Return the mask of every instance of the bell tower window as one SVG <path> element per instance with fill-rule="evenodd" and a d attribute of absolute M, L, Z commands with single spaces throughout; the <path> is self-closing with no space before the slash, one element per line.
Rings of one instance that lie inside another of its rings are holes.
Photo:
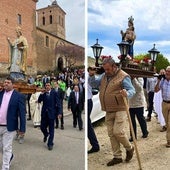
<path fill-rule="evenodd" d="M 42 20 L 42 24 L 45 25 L 45 17 L 43 17 Z"/>

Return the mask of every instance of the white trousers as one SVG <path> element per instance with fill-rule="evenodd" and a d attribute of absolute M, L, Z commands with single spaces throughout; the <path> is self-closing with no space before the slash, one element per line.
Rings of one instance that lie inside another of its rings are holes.
<path fill-rule="evenodd" d="M 10 132 L 8 131 L 6 126 L 0 126 L 0 149 L 2 153 L 3 156 L 2 157 L 3 160 L 1 161 L 3 162 L 2 165 L 2 170 L 9 170 L 11 155 L 12 157 L 12 143 L 14 136 L 16 132 L 14 131 Z"/>

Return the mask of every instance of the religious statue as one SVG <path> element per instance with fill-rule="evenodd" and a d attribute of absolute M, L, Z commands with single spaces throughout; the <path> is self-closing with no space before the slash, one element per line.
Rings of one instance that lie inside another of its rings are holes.
<path fill-rule="evenodd" d="M 134 25 L 133 20 L 134 22 L 134 18 L 132 16 L 128 18 L 128 27 L 124 33 L 122 29 L 120 32 L 122 37 L 122 40 L 127 41 L 130 45 L 129 51 L 128 53 L 133 59 L 133 45 L 136 38 Z"/>
<path fill-rule="evenodd" d="M 10 38 L 7 39 L 9 44 L 10 49 L 10 53 L 9 62 L 10 66 L 8 68 L 10 72 L 10 76 L 16 80 L 25 80 L 26 68 L 27 53 L 28 45 L 27 40 L 22 34 L 21 28 L 19 27 L 16 28 L 16 32 L 17 38 L 12 42 L 11 43 Z"/>

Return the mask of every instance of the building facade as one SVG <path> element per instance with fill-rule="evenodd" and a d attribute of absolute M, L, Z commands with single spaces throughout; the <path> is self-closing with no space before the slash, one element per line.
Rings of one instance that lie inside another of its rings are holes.
<path fill-rule="evenodd" d="M 52 4 L 44 8 L 36 10 L 36 2 L 39 0 L 13 0 L 11 5 L 11 1 L 1 0 L 0 7 L 0 68 L 0 75 L 8 74 L 9 72 L 7 69 L 9 65 L 9 48 L 7 40 L 8 36 L 12 40 L 16 39 L 16 34 L 15 30 L 16 26 L 21 26 L 23 35 L 26 37 L 29 46 L 28 50 L 27 61 L 27 74 L 37 74 L 37 72 L 41 72 L 52 71 L 57 68 L 61 70 L 69 65 L 67 58 L 62 54 L 57 53 L 55 49 L 58 45 L 69 46 L 77 46 L 77 45 L 73 43 L 66 40 L 65 37 L 66 28 L 65 27 L 65 16 L 66 14 L 62 8 L 58 5 L 56 0 L 54 0 Z M 84 54 L 77 57 L 75 65 L 84 65 Z M 83 52 L 84 51 L 83 47 L 78 46 Z"/>
<path fill-rule="evenodd" d="M 8 74 L 9 72 L 7 69 L 9 65 L 9 48 L 7 40 L 8 36 L 12 41 L 16 39 L 16 34 L 15 30 L 18 25 L 22 28 L 22 32 L 23 34 L 27 39 L 29 46 L 28 52 L 27 59 L 28 72 L 36 73 L 36 65 L 35 60 L 37 57 L 35 47 L 36 28 L 36 4 L 37 0 L 15 0 L 11 1 L 1 0 L 0 5 L 0 74 Z"/>

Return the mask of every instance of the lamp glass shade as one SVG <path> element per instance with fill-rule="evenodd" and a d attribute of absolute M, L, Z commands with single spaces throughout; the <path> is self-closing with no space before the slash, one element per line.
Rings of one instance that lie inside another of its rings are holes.
<path fill-rule="evenodd" d="M 103 47 L 99 45 L 101 44 L 98 44 L 98 39 L 96 39 L 96 44 L 95 44 L 92 46 L 90 47 L 93 49 L 93 53 L 95 58 L 99 58 L 101 54 Z"/>
<path fill-rule="evenodd" d="M 99 47 L 95 46 L 97 47 L 92 47 L 94 56 L 95 57 L 99 58 L 101 54 L 103 47 Z"/>
<path fill-rule="evenodd" d="M 155 43 L 154 46 L 152 49 L 148 51 L 150 54 L 151 59 L 154 63 L 156 61 L 157 57 L 160 52 L 155 48 Z"/>
<path fill-rule="evenodd" d="M 124 41 L 120 42 L 122 43 L 116 44 L 119 46 L 120 54 L 123 56 L 127 56 L 129 50 L 130 44 L 128 42 Z"/>

